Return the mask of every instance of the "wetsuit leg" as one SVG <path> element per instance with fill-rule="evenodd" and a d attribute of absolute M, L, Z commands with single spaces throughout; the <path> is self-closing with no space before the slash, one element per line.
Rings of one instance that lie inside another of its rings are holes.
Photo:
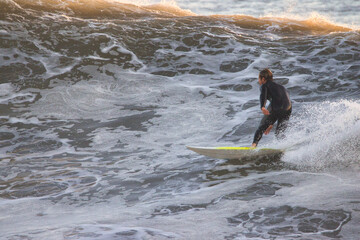
<path fill-rule="evenodd" d="M 284 139 L 285 137 L 284 131 L 285 131 L 288 125 L 288 121 L 289 121 L 292 110 L 292 108 L 290 108 L 290 109 L 286 111 L 279 114 L 278 117 L 278 123 L 276 129 L 275 134 L 278 139 Z"/>
<path fill-rule="evenodd" d="M 271 106 L 269 106 L 268 109 L 270 111 L 270 115 L 265 115 L 262 119 L 258 128 L 254 135 L 253 143 L 258 144 L 258 143 L 262 137 L 262 136 L 265 131 L 269 126 L 274 124 L 275 123 L 277 119 L 277 115 L 272 112 L 271 111 Z"/>

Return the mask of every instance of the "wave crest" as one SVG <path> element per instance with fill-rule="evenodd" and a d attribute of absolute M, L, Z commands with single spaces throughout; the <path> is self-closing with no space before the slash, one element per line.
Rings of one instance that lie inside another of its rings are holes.
<path fill-rule="evenodd" d="M 306 19 L 302 19 L 282 17 L 260 17 L 258 18 L 254 17 L 245 15 L 213 15 L 212 17 L 229 21 L 233 23 L 238 26 L 245 28 L 263 30 L 268 30 L 278 32 L 288 33 L 321 34 L 326 34 L 334 32 L 347 32 L 355 30 L 345 26 L 338 25 L 334 23 L 322 16 L 318 14 L 314 14 Z"/>
<path fill-rule="evenodd" d="M 0 4 L 3 10 L 3 14 L 10 13 L 16 13 L 23 14 L 24 9 L 28 13 L 34 16 L 38 16 L 38 13 L 33 13 L 34 10 L 37 11 L 63 14 L 75 17 L 85 18 L 106 19 L 116 20 L 121 19 L 166 18 L 173 18 L 199 16 L 190 10 L 180 8 L 175 2 L 171 2 L 163 1 L 160 3 L 149 5 L 122 2 L 106 0 L 41 0 L 37 1 L 23 0 L 0 0 Z M 220 15 L 200 16 L 201 20 L 213 22 L 214 19 L 224 21 L 224 23 L 229 23 L 242 28 L 260 30 L 267 30 L 271 32 L 275 32 L 287 34 L 326 34 L 334 32 L 342 32 L 355 31 L 352 28 L 334 23 L 317 13 L 314 13 L 307 18 L 302 18 L 290 16 L 278 17 L 269 16 L 263 17 L 256 17 L 245 15 Z M 198 24 L 199 18 L 193 18 L 194 24 Z"/>
<path fill-rule="evenodd" d="M 155 11 L 160 14 L 170 14 L 174 16 L 196 16 L 196 14 L 189 10 L 186 10 L 181 8 L 176 5 L 172 4 L 160 3 L 159 4 L 155 4 L 143 7 L 151 11 Z"/>
<path fill-rule="evenodd" d="M 158 17 L 173 17 L 192 16 L 197 15 L 189 10 L 182 9 L 175 4 L 165 2 L 151 5 L 136 5 L 136 4 L 105 0 L 78 0 L 74 1 L 68 0 L 41 0 L 37 1 L 23 0 L 0 0 L 0 4 L 4 10 L 4 13 L 13 13 L 23 8 L 23 9 L 55 13 L 65 13 L 65 14 L 77 17 L 94 18 L 112 18 L 116 19 L 127 18 L 147 17 L 151 16 Z"/>

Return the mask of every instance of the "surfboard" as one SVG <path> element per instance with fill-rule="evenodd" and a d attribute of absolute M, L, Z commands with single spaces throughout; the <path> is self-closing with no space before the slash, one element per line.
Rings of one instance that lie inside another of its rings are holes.
<path fill-rule="evenodd" d="M 187 146 L 188 149 L 193 151 L 199 154 L 207 156 L 212 158 L 223 159 L 233 160 L 236 159 L 242 159 L 250 157 L 262 157 L 269 156 L 280 155 L 285 151 L 282 149 L 264 148 L 242 147 L 199 147 Z"/>

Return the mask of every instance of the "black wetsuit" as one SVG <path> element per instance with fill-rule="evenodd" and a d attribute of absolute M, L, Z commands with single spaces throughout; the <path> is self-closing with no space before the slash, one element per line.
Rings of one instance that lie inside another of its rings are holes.
<path fill-rule="evenodd" d="M 265 107 L 266 101 L 268 99 L 271 103 L 268 108 L 270 115 L 265 115 L 262 120 L 256 132 L 255 133 L 253 143 L 258 144 L 263 134 L 268 127 L 278 121 L 277 127 L 275 133 L 277 137 L 282 137 L 281 135 L 286 128 L 287 128 L 287 124 L 291 114 L 292 108 L 290 98 L 288 93 L 284 87 L 272 81 L 267 81 L 265 84 L 261 85 L 260 108 Z"/>

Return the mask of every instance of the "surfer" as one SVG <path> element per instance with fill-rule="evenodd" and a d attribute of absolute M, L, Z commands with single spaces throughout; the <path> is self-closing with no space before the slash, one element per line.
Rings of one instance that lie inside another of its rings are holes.
<path fill-rule="evenodd" d="M 254 136 L 252 147 L 256 147 L 261 138 L 263 134 L 267 135 L 271 130 L 275 122 L 278 121 L 275 134 L 279 138 L 283 137 L 283 133 L 287 127 L 287 124 L 291 114 L 292 106 L 289 95 L 286 89 L 281 85 L 273 82 L 273 75 L 271 71 L 266 68 L 259 73 L 258 81 L 260 85 L 260 106 L 264 116 Z M 266 101 L 268 100 L 271 102 L 267 110 L 266 108 Z"/>

